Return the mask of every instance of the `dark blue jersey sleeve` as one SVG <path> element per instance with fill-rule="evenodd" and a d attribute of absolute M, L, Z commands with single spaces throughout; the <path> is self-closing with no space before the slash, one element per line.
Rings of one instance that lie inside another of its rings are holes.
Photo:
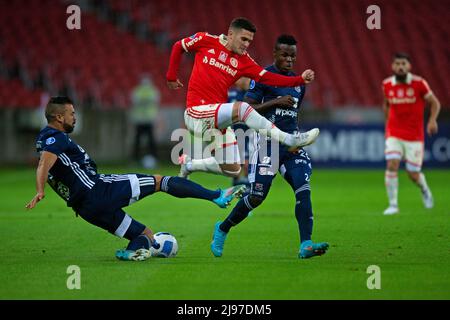
<path fill-rule="evenodd" d="M 255 82 L 255 80 L 251 80 L 250 84 L 249 89 L 246 94 L 245 97 L 249 98 L 258 102 L 258 103 L 262 103 L 263 102 L 264 94 L 264 85 L 263 85 L 259 83 Z"/>
<path fill-rule="evenodd" d="M 57 155 L 58 156 L 62 153 L 63 153 L 68 149 L 69 145 L 69 141 L 68 136 L 60 132 L 57 133 L 48 137 L 43 141 L 42 142 L 42 151 L 47 151 Z"/>

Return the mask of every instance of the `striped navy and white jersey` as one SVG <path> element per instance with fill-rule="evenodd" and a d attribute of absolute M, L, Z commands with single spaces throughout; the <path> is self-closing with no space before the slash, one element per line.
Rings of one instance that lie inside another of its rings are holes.
<path fill-rule="evenodd" d="M 47 126 L 39 132 L 36 142 L 36 148 L 39 153 L 47 151 L 57 155 L 57 160 L 49 172 L 48 182 L 53 189 L 66 201 L 68 206 L 72 206 L 82 199 L 85 192 L 93 188 L 99 178 L 96 165 L 83 148 L 76 143 L 65 133 L 56 129 Z"/>

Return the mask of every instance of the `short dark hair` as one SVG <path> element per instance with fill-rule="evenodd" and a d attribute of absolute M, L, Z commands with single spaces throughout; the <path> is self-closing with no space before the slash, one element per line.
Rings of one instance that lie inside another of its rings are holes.
<path fill-rule="evenodd" d="M 408 54 L 404 52 L 395 52 L 393 56 L 393 60 L 398 59 L 405 59 L 409 62 L 411 62 L 411 58 L 410 58 L 409 54 Z"/>
<path fill-rule="evenodd" d="M 57 114 L 63 114 L 65 105 L 70 104 L 74 105 L 73 104 L 72 100 L 69 98 L 65 96 L 53 96 L 55 97 L 51 97 L 47 104 L 45 111 L 45 116 L 48 122 L 50 122 L 54 120 Z"/>
<path fill-rule="evenodd" d="M 229 28 L 238 29 L 244 29 L 254 33 L 256 33 L 257 29 L 255 25 L 249 20 L 243 17 L 240 17 L 233 19 L 231 23 Z"/>
<path fill-rule="evenodd" d="M 296 45 L 297 43 L 296 39 L 291 35 L 283 34 L 277 38 L 275 45 L 275 49 L 278 49 L 280 44 L 292 45 Z"/>

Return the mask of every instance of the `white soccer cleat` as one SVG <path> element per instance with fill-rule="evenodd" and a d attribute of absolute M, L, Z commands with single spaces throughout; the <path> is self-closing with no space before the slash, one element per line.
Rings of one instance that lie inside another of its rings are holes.
<path fill-rule="evenodd" d="M 181 165 L 179 175 L 178 173 L 178 177 L 187 178 L 188 176 L 188 175 L 192 172 L 187 169 L 187 164 L 192 161 L 191 160 L 190 156 L 186 154 L 183 154 L 179 157 L 178 162 Z"/>
<path fill-rule="evenodd" d="M 393 215 L 399 213 L 399 211 L 398 206 L 390 206 L 382 213 L 385 215 Z"/>
<path fill-rule="evenodd" d="M 311 144 L 315 142 L 315 141 L 319 135 L 320 131 L 318 128 L 315 128 L 303 133 L 298 133 L 294 134 L 294 138 L 295 140 L 294 145 L 289 148 L 289 150 L 290 150 L 306 146 Z"/>
<path fill-rule="evenodd" d="M 432 194 L 430 190 L 428 188 L 426 191 L 422 193 L 422 197 L 424 205 L 425 208 L 429 209 L 433 208 L 434 204 L 434 202 Z"/>

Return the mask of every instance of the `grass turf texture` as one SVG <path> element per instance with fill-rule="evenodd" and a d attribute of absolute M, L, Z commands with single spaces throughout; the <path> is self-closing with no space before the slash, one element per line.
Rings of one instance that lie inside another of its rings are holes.
<path fill-rule="evenodd" d="M 331 247 L 326 255 L 306 260 L 298 259 L 299 236 L 294 213 L 295 200 L 291 189 L 281 177 L 277 176 L 267 199 L 249 218 L 230 232 L 222 258 L 214 258 L 209 249 L 214 223 L 226 217 L 230 210 L 220 209 L 211 203 L 193 199 L 177 199 L 162 193 L 147 198 L 125 209 L 130 215 L 157 231 L 169 231 L 178 239 L 180 249 L 177 257 L 172 259 L 157 258 L 138 263 L 118 261 L 114 256 L 115 250 L 126 246 L 127 241 L 115 237 L 75 216 L 48 186 L 46 198 L 32 211 L 25 211 L 24 207 L 34 194 L 34 169 L 0 169 L 0 242 L 0 299 L 353 299 L 450 299 L 450 222 L 449 171 L 426 170 L 426 175 L 435 197 L 435 208 L 430 211 L 423 209 L 419 190 L 409 182 L 404 172 L 400 174 L 399 202 L 401 211 L 399 215 L 383 217 L 382 212 L 387 205 L 383 170 L 315 170 L 311 181 L 314 213 L 314 241 L 329 241 Z M 191 178 L 207 187 L 228 186 L 230 179 L 206 174 L 196 174 Z M 78 265 L 81 270 L 81 290 L 68 290 L 66 286 L 68 265 Z M 369 290 L 366 285 L 369 275 L 366 270 L 372 264 L 381 268 L 381 290 Z M 125 173 L 143 170 L 109 168 L 101 172 Z M 174 167 L 158 170 L 163 173 L 175 175 L 177 171 Z"/>

